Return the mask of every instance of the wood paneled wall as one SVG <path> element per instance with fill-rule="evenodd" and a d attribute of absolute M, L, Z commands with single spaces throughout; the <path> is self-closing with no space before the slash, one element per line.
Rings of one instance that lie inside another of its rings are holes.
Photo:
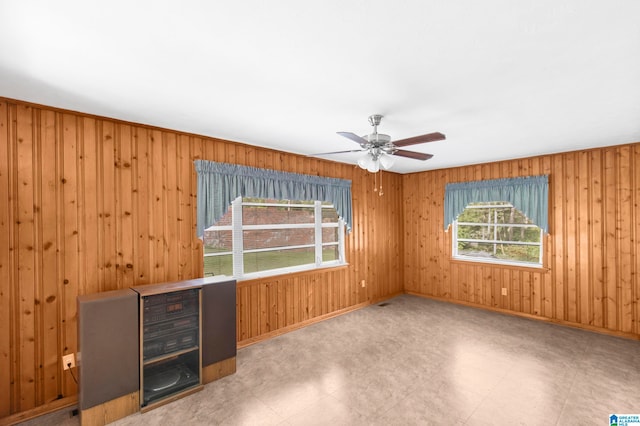
<path fill-rule="evenodd" d="M 640 287 L 638 275 L 640 271 L 640 209 L 640 144 L 626 145 L 426 172 L 403 176 L 404 230 L 404 275 L 405 291 L 485 307 L 489 307 L 575 325 L 580 327 L 640 337 Z M 445 184 L 453 182 L 549 174 L 549 215 L 550 232 L 544 242 L 544 270 L 455 261 L 451 260 L 451 234 L 443 230 L 443 205 Z M 501 296 L 501 288 L 507 288 L 507 296 Z"/>
<path fill-rule="evenodd" d="M 69 372 L 62 372 L 61 355 L 77 351 L 76 296 L 152 283 L 202 277 L 202 248 L 195 235 L 196 177 L 192 161 L 203 159 L 352 180 L 354 220 L 353 231 L 346 239 L 347 266 L 244 282 L 238 284 L 238 343 L 242 343 L 402 292 L 402 176 L 384 173 L 384 197 L 373 191 L 375 177 L 353 166 L 294 155 L 221 140 L 143 126 L 0 98 L 0 201 L 0 254 L 0 418 L 35 410 L 45 411 L 59 400 L 76 396 L 77 388 Z"/>

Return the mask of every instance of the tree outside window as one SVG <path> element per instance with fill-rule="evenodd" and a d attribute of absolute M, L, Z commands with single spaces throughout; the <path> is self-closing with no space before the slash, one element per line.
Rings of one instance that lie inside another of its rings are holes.
<path fill-rule="evenodd" d="M 542 230 L 510 203 L 499 201 L 495 202 L 473 203 L 468 205 L 454 223 L 453 242 L 453 255 L 455 259 L 495 263 L 514 264 L 529 266 L 542 266 L 543 244 Z"/>

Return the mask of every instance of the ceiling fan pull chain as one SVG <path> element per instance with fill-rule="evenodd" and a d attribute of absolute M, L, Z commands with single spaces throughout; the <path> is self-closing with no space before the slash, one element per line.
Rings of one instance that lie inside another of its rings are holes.
<path fill-rule="evenodd" d="M 382 196 L 384 195 L 382 183 L 382 180 L 383 176 L 381 171 L 380 174 L 380 184 L 378 196 Z"/>
<path fill-rule="evenodd" d="M 372 191 L 377 192 L 378 188 L 377 187 L 377 173 L 373 173 L 374 177 L 374 190 Z"/>

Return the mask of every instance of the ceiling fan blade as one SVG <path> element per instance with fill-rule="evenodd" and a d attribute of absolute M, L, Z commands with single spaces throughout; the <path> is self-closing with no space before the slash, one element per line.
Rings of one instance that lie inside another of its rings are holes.
<path fill-rule="evenodd" d="M 445 135 L 439 132 L 432 133 L 413 137 L 392 142 L 395 147 L 401 147 L 430 142 L 433 142 L 443 140 L 446 138 Z"/>
<path fill-rule="evenodd" d="M 337 132 L 337 135 L 338 134 L 353 141 L 358 143 L 361 145 L 365 145 L 369 143 L 367 140 L 353 133 L 349 132 Z"/>
<path fill-rule="evenodd" d="M 433 157 L 433 155 L 431 154 L 427 154 L 418 152 L 403 150 L 396 150 L 393 154 L 393 155 L 400 156 L 423 161 L 427 160 Z"/>
<path fill-rule="evenodd" d="M 367 150 L 365 149 L 359 149 L 355 150 L 349 150 L 341 151 L 327 152 L 323 153 L 309 154 L 309 156 L 317 156 L 333 154 L 347 153 L 358 152 L 363 152 Z"/>

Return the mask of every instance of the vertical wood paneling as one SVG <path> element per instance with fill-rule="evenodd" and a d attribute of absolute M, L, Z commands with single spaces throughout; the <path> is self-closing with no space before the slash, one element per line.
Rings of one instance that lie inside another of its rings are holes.
<path fill-rule="evenodd" d="M 542 292 L 541 296 L 542 302 L 542 315 L 547 318 L 552 318 L 554 309 L 553 302 L 553 293 L 552 278 L 548 273 L 541 276 L 542 282 L 541 288 Z M 540 158 L 540 167 L 539 174 L 543 174 L 550 175 L 551 171 L 551 160 L 549 156 L 544 156 Z M 543 261 L 545 265 L 550 265 L 552 261 L 552 255 L 551 257 L 552 249 L 548 245 L 550 240 L 547 235 L 542 237 L 544 238 L 545 250 L 543 256 Z M 549 217 L 549 223 L 551 224 L 553 218 Z"/>
<path fill-rule="evenodd" d="M 62 246 L 63 255 L 63 296 L 64 304 L 62 308 L 64 323 L 62 339 L 64 343 L 62 347 L 61 355 L 76 352 L 77 344 L 77 296 L 82 294 L 79 279 L 80 275 L 79 250 L 79 232 L 78 187 L 79 183 L 77 170 L 78 164 L 78 122 L 80 118 L 74 115 L 65 113 L 62 117 L 62 137 L 65 143 L 60 145 L 62 152 L 62 176 L 61 181 L 64 218 L 61 222 L 63 227 L 61 235 L 63 236 Z M 63 383 L 62 394 L 69 395 L 77 392 L 77 386 L 68 371 L 63 373 Z"/>
<path fill-rule="evenodd" d="M 634 168 L 640 158 L 640 144 L 634 144 L 472 166 L 412 174 L 403 176 L 404 198 L 404 274 L 406 291 L 482 306 L 493 307 L 626 335 L 638 335 L 640 285 L 637 276 L 639 265 L 637 236 L 640 231 L 637 203 L 640 192 L 640 175 Z M 541 269 L 496 266 L 488 267 L 484 264 L 454 261 L 450 257 L 451 247 L 440 242 L 450 239 L 438 222 L 443 215 L 444 188 L 447 183 L 454 182 L 522 176 L 531 174 L 549 174 L 549 212 L 550 234 L 545 237 L 545 267 Z M 502 287 L 507 289 L 508 296 L 497 296 Z M 441 289 L 453 288 L 449 295 Z"/>
<path fill-rule="evenodd" d="M 591 178 L 588 186 L 585 186 L 586 190 L 590 190 L 590 202 L 589 206 L 591 215 L 591 219 L 589 228 L 592 250 L 589 250 L 590 258 L 589 257 L 590 272 L 592 279 L 592 287 L 593 311 L 591 324 L 597 327 L 604 327 L 604 291 L 603 287 L 604 283 L 603 232 L 603 201 L 602 154 L 601 150 L 595 150 L 591 152 L 591 169 L 590 167 Z"/>
<path fill-rule="evenodd" d="M 179 201 L 177 216 L 178 225 L 177 234 L 177 241 L 179 242 L 177 259 L 178 263 L 178 274 L 177 278 L 180 280 L 185 279 L 191 276 L 190 261 L 189 261 L 192 251 L 192 240 L 191 236 L 196 232 L 191 226 L 191 196 L 190 191 L 191 185 L 190 148 L 191 145 L 189 136 L 185 135 L 178 135 L 176 166 L 177 171 L 176 184 L 177 198 Z"/>
<path fill-rule="evenodd" d="M 101 289 L 105 291 L 113 290 L 117 289 L 116 258 L 117 251 L 116 244 L 116 237 L 117 233 L 115 203 L 116 205 L 117 189 L 115 180 L 115 126 L 113 122 L 104 121 L 100 123 L 100 131 L 99 139 L 102 145 L 98 148 L 101 154 L 99 161 L 101 169 L 101 175 L 100 188 L 102 188 L 100 200 L 101 213 L 99 227 L 101 230 L 102 244 L 99 248 L 102 257 L 101 266 L 103 273 Z M 66 143 L 62 140 L 62 144 Z"/>
<path fill-rule="evenodd" d="M 166 158 L 163 154 L 162 133 L 159 129 L 150 131 L 150 142 L 149 146 L 150 154 L 150 169 L 149 174 L 151 194 L 150 205 L 150 214 L 151 226 L 154 231 L 150 237 L 152 250 L 151 258 L 153 259 L 151 277 L 151 282 L 161 282 L 165 281 L 165 253 L 164 241 L 165 237 L 163 233 L 165 230 L 165 204 L 163 188 L 164 169 L 166 168 Z"/>
<path fill-rule="evenodd" d="M 81 190 L 83 201 L 83 213 L 81 217 L 81 224 L 82 234 L 80 252 L 83 258 L 81 275 L 83 275 L 83 292 L 89 294 L 99 292 L 100 274 L 100 257 L 95 245 L 100 246 L 102 239 L 97 226 L 100 214 L 99 205 L 99 187 L 98 179 L 100 167 L 97 148 L 97 144 L 90 142 L 96 140 L 97 136 L 95 120 L 89 118 L 82 118 L 82 147 L 80 165 L 80 172 L 82 181 Z"/>
<path fill-rule="evenodd" d="M 632 237 L 631 231 L 634 221 L 631 220 L 634 213 L 634 208 L 631 203 L 631 196 L 632 192 L 631 183 L 631 166 L 632 160 L 630 156 L 632 151 L 631 146 L 623 146 L 618 149 L 619 156 L 618 177 L 619 206 L 617 209 L 617 229 L 619 229 L 618 242 L 618 254 L 619 282 L 620 288 L 619 293 L 620 301 L 618 305 L 620 324 L 620 329 L 625 332 L 631 332 L 633 321 L 632 294 L 634 289 L 632 266 L 634 262 L 631 256 L 633 250 L 632 246 L 635 242 Z"/>
<path fill-rule="evenodd" d="M 374 176 L 351 165 L 333 163 L 239 144 L 53 109 L 0 98 L 0 197 L 9 201 L 0 206 L 0 233 L 7 237 L 0 247 L 0 395 L 0 418 L 44 405 L 56 399 L 76 395 L 77 389 L 69 373 L 62 370 L 61 355 L 77 351 L 76 296 L 150 283 L 194 278 L 202 275 L 202 245 L 195 235 L 196 180 L 193 162 L 197 158 L 348 179 L 352 181 L 354 226 L 346 242 L 348 266 L 344 267 L 243 282 L 238 287 L 238 342 L 252 341 L 264 335 L 403 291 L 402 244 L 403 215 L 402 176 L 383 173 L 384 197 L 373 191 Z"/>
<path fill-rule="evenodd" d="M 634 211 L 637 210 L 640 199 L 640 145 L 633 145 L 633 165 L 632 169 L 633 173 L 633 203 Z M 634 276 L 637 280 L 640 273 L 640 249 L 638 246 L 640 235 L 640 220 L 634 220 L 635 224 L 633 238 L 633 253 L 634 263 L 633 268 Z M 640 336 L 640 286 L 635 281 L 634 290 L 634 300 L 635 312 L 633 317 L 634 321 L 634 326 L 633 333 Z"/>
<path fill-rule="evenodd" d="M 118 128 L 115 166 L 117 173 L 116 192 L 117 196 L 116 200 L 117 236 L 117 253 L 116 270 L 118 287 L 130 287 L 135 285 L 133 266 L 136 253 L 134 249 L 133 202 L 132 149 L 132 128 L 124 125 Z"/>
<path fill-rule="evenodd" d="M 12 258 L 13 237 L 12 209 L 15 204 L 14 198 L 17 194 L 10 188 L 13 175 L 11 150 L 14 146 L 13 141 L 11 117 L 14 106 L 10 106 L 0 99 L 0 199 L 8 201 L 0 204 L 0 233 L 6 240 L 6 244 L 0 244 L 0 395 L 5 395 L 0 400 L 0 418 L 14 410 L 13 401 L 16 395 L 11 386 L 13 373 L 12 362 L 15 354 L 11 351 L 12 343 L 11 331 L 15 326 L 12 316 L 16 313 L 12 310 L 12 294 L 15 290 L 14 285 Z"/>
<path fill-rule="evenodd" d="M 619 330 L 618 311 L 617 307 L 619 302 L 618 293 L 618 287 L 617 240 L 619 236 L 617 229 L 617 207 L 618 203 L 617 192 L 617 152 L 613 149 L 609 148 L 605 150 L 605 221 L 604 225 L 605 233 L 605 257 L 604 261 L 606 298 L 607 302 L 605 306 L 606 329 Z"/>
<path fill-rule="evenodd" d="M 550 202 L 549 211 L 550 216 L 549 227 L 550 233 L 547 237 L 546 241 L 550 243 L 547 249 L 551 251 L 552 261 L 548 266 L 557 272 L 552 274 L 553 300 L 554 311 L 552 317 L 555 318 L 565 320 L 565 279 L 563 269 L 565 258 L 564 232 L 563 210 L 562 206 L 564 198 L 563 183 L 563 160 L 562 156 L 552 156 L 552 168 L 549 178 L 549 198 Z"/>
<path fill-rule="evenodd" d="M 590 223 L 593 217 L 593 213 L 590 209 L 592 205 L 590 186 L 592 179 L 575 179 L 578 186 L 577 202 L 576 200 L 578 214 L 577 217 L 577 254 L 578 272 L 577 276 L 579 285 L 577 295 L 579 310 L 579 322 L 592 325 L 593 297 L 592 280 L 589 261 L 592 251 L 590 248 L 591 243 L 590 238 Z M 587 151 L 583 151 L 578 154 L 578 159 L 577 176 L 590 176 L 590 161 L 591 153 Z"/>
<path fill-rule="evenodd" d="M 578 322 L 577 305 L 577 258 L 576 254 L 577 244 L 577 222 L 576 217 L 577 213 L 575 183 L 575 156 L 571 156 L 564 156 L 564 188 L 565 196 L 563 205 L 564 211 L 564 216 L 563 220 L 565 225 L 563 239 L 566 249 L 566 261 L 564 265 L 566 280 L 567 298 L 567 308 L 566 317 L 569 322 Z"/>
<path fill-rule="evenodd" d="M 136 161 L 134 161 L 132 167 L 135 172 L 135 177 L 136 181 L 135 185 L 134 204 L 136 221 L 135 226 L 136 231 L 135 238 L 136 242 L 134 250 L 136 254 L 135 261 L 133 267 L 135 275 L 135 281 L 139 284 L 146 284 L 151 283 L 151 271 L 150 242 L 152 238 L 150 234 L 150 207 L 149 203 L 150 183 L 149 172 L 150 168 L 149 161 L 149 152 L 148 148 L 149 140 L 148 129 L 142 128 L 136 129 L 136 144 L 135 155 Z"/>
<path fill-rule="evenodd" d="M 34 167 L 33 108 L 26 106 L 20 106 L 17 110 L 18 114 L 17 129 L 17 185 L 19 193 L 17 195 L 17 226 L 16 237 L 19 242 L 18 246 L 17 277 L 18 282 L 26 284 L 20 286 L 16 289 L 19 327 L 17 331 L 19 342 L 19 355 L 17 359 L 18 369 L 18 375 L 16 383 L 19 389 L 18 410 L 32 409 L 36 404 L 35 400 L 36 392 L 35 386 L 36 382 L 36 343 L 35 336 L 36 332 L 34 314 L 35 309 L 36 265 L 34 216 L 33 212 L 35 184 L 34 177 Z"/>
<path fill-rule="evenodd" d="M 41 164 L 39 216 L 38 224 L 42 238 L 37 251 L 41 254 L 40 278 L 41 284 L 40 303 L 42 315 L 39 327 L 42 331 L 41 346 L 42 372 L 42 403 L 50 402 L 58 398 L 60 382 L 58 373 L 61 367 L 59 360 L 58 340 L 60 319 L 58 304 L 58 273 L 57 246 L 56 226 L 45 226 L 44 218 L 55 217 L 57 209 L 56 135 L 56 121 L 55 113 L 48 111 L 42 111 L 41 122 L 43 129 L 40 146 L 40 156 L 38 160 Z M 88 268 L 84 268 L 86 274 L 95 271 L 95 264 Z"/>

